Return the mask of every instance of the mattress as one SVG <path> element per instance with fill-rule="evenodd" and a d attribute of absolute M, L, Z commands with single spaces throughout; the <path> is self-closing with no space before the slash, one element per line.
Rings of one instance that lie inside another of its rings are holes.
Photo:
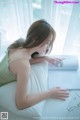
<path fill-rule="evenodd" d="M 57 71 L 51 71 L 49 70 L 48 84 L 49 88 L 48 89 L 52 88 L 50 87 L 54 87 L 54 85 L 53 79 L 54 77 L 56 81 L 55 83 L 57 82 L 58 84 L 58 79 L 61 78 L 65 78 L 64 81 L 65 81 L 63 85 L 65 84 L 65 87 L 68 88 L 69 92 L 69 96 L 66 100 L 66 101 L 59 100 L 55 99 L 47 99 L 43 108 L 42 117 L 40 118 L 36 117 L 32 119 L 33 118 L 23 117 L 22 117 L 13 113 L 11 111 L 7 111 L 9 110 L 2 107 L 0 107 L 0 112 L 8 112 L 8 120 L 15 120 L 13 119 L 18 120 L 63 120 L 61 119 L 66 120 L 80 120 L 80 90 L 76 88 L 80 88 L 80 82 L 75 84 L 75 81 L 74 83 L 70 82 L 71 79 L 75 79 L 73 80 L 77 81 L 77 74 L 75 77 L 74 74 L 74 71 L 70 72 L 71 71 L 65 71 L 65 74 L 64 71 L 58 71 L 58 73 L 54 73 Z M 70 74 L 72 76 L 74 76 L 73 78 L 72 78 L 68 80 L 68 76 L 70 78 Z M 56 79 L 57 76 L 57 81 Z M 70 84 L 67 84 L 68 83 Z M 73 89 L 74 88 L 76 89 Z"/>

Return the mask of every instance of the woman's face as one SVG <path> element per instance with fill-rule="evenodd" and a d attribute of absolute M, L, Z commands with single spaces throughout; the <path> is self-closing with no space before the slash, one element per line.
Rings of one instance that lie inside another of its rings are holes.
<path fill-rule="evenodd" d="M 45 53 L 49 46 L 49 45 L 51 42 L 53 38 L 53 35 L 52 34 L 50 35 L 49 36 L 43 43 L 38 46 L 38 51 L 36 52 L 41 53 Z"/>

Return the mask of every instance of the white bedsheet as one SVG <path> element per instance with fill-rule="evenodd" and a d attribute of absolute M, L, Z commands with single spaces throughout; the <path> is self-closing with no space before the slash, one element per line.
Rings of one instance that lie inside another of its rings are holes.
<path fill-rule="evenodd" d="M 66 101 L 57 100 L 51 99 L 47 100 L 44 108 L 43 115 L 43 119 L 41 120 L 45 119 L 43 120 L 80 120 L 80 90 L 76 91 L 78 90 L 71 90 L 73 91 L 69 91 L 69 96 L 66 100 Z"/>
<path fill-rule="evenodd" d="M 77 90 L 78 89 L 74 90 L 70 88 L 73 87 L 78 87 L 80 86 L 80 82 L 77 84 L 74 83 L 73 86 L 70 86 L 69 95 L 69 96 L 66 100 L 66 101 L 59 100 L 55 99 L 47 99 L 43 109 L 43 113 L 41 119 L 40 118 L 36 118 L 36 117 L 32 119 L 31 119 L 27 117 L 23 117 L 22 115 L 22 117 L 13 113 L 12 112 L 7 110 L 7 109 L 0 107 L 0 112 L 9 112 L 9 119 L 7 120 L 15 120 L 13 119 L 18 120 L 40 120 L 38 119 L 43 120 L 80 120 L 80 91 L 79 89 Z M 67 79 L 72 77 L 73 76 L 74 76 L 73 79 L 76 80 L 74 79 L 78 80 L 77 79 L 76 77 L 78 76 L 75 76 L 74 75 L 74 71 L 70 72 L 71 71 L 67 71 L 67 73 L 63 71 L 62 72 L 58 71 L 60 73 L 56 73 L 56 75 L 54 71 L 54 73 L 55 77 L 60 78 L 62 78 L 63 75 L 65 77 L 63 77 L 67 86 L 68 83 L 68 88 L 71 80 L 72 79 L 67 80 Z M 53 79 L 52 80 L 53 76 L 53 73 L 50 72 L 52 71 L 49 71 L 49 74 L 52 74 L 50 77 L 52 79 L 48 79 L 48 85 L 50 85 L 50 87 L 53 87 L 52 81 Z M 71 74 L 71 77 L 70 76 Z"/>
<path fill-rule="evenodd" d="M 42 120 L 44 119 L 45 120 L 80 120 L 80 78 L 79 73 L 80 75 L 80 70 L 76 71 L 50 71 L 49 69 L 49 75 L 48 82 L 49 88 L 56 86 L 60 86 L 60 84 L 62 88 L 66 88 L 70 90 L 68 90 L 69 93 L 69 97 L 65 100 L 67 101 L 64 101 L 56 99 L 50 99 L 46 100 L 46 103 L 44 107 Z"/>
<path fill-rule="evenodd" d="M 50 88 L 55 87 L 59 87 L 71 90 L 73 89 L 74 90 L 78 89 L 76 90 L 80 89 L 80 69 L 76 70 L 68 71 L 58 71 L 54 70 L 56 71 L 52 70 L 49 70 L 49 79 L 48 77 L 49 81 L 49 85 L 48 83 L 49 87 Z"/>

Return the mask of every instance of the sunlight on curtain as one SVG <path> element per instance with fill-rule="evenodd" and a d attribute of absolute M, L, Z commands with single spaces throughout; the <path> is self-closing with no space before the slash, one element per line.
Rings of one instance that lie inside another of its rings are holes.
<path fill-rule="evenodd" d="M 24 37 L 25 38 L 28 29 L 32 22 L 37 20 L 40 19 L 46 19 L 52 26 L 55 29 L 56 33 L 56 39 L 51 54 L 75 54 L 79 55 L 80 49 L 80 11 L 80 4 L 58 4 L 54 3 L 54 0 L 0 0 L 0 51 L 1 55 L 5 51 L 9 44 L 13 43 L 12 42 L 20 37 Z M 57 0 L 59 1 L 61 0 Z"/>
<path fill-rule="evenodd" d="M 0 0 L 0 32 L 1 36 L 0 34 L 1 38 L 0 36 L 1 42 L 1 46 L 0 53 L 1 55 L 4 54 L 4 53 L 6 49 L 12 42 L 21 37 L 25 37 L 28 28 L 33 21 L 33 16 L 32 1 L 30 0 L 23 0 L 25 1 L 21 0 Z"/>

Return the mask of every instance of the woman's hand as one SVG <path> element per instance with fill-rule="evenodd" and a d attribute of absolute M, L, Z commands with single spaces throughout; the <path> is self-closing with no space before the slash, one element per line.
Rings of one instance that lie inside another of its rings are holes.
<path fill-rule="evenodd" d="M 62 59 L 56 58 L 46 57 L 46 60 L 50 63 L 55 65 L 56 66 L 62 62 L 64 60 Z"/>
<path fill-rule="evenodd" d="M 50 96 L 48 97 L 55 99 L 67 100 L 66 99 L 68 96 L 69 98 L 69 92 L 68 94 L 67 90 L 63 89 L 61 89 L 58 87 L 54 88 L 52 88 L 49 90 L 50 94 Z"/>

